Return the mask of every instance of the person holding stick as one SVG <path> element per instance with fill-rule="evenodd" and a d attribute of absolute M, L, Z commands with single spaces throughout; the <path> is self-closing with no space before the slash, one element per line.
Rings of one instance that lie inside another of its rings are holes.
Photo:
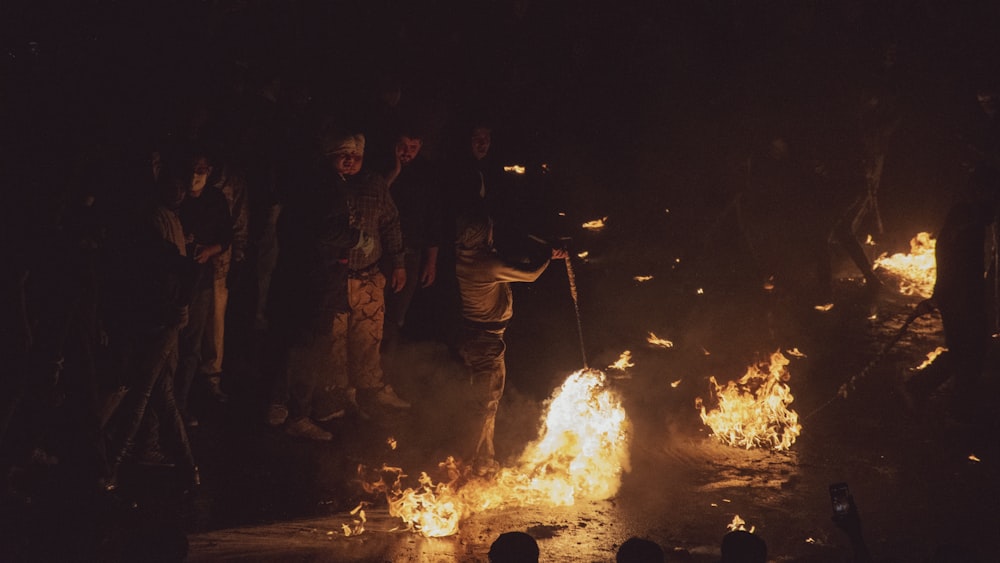
<path fill-rule="evenodd" d="M 493 246 L 493 222 L 483 210 L 469 212 L 459 220 L 458 235 L 456 243 L 456 272 L 462 304 L 462 315 L 464 322 L 464 336 L 460 354 L 469 370 L 472 384 L 478 387 L 487 386 L 478 401 L 477 417 L 482 423 L 475 441 L 471 465 L 477 474 L 485 475 L 498 469 L 493 442 L 496 414 L 504 389 L 506 373 L 504 355 L 505 350 L 504 333 L 513 314 L 511 282 L 534 282 L 546 270 L 549 260 L 529 269 L 508 264 L 498 256 Z M 552 248 L 550 260 L 564 260 L 568 255 L 567 250 Z"/>

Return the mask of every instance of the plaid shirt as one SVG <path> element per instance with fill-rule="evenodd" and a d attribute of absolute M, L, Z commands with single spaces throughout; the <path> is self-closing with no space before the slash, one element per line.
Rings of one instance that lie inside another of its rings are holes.
<path fill-rule="evenodd" d="M 365 270 L 376 266 L 383 255 L 392 257 L 393 268 L 404 268 L 403 244 L 398 211 L 388 191 L 388 187 L 382 178 L 376 174 L 366 174 L 362 173 L 348 178 L 345 191 L 351 218 L 351 226 L 373 237 L 375 242 L 374 250 L 370 255 L 366 255 L 360 250 L 350 250 L 348 268 L 353 271 Z"/>

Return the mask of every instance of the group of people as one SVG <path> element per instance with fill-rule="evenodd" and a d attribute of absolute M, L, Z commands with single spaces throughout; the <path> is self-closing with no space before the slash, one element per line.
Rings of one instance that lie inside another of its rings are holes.
<path fill-rule="evenodd" d="M 440 324 L 454 325 L 454 345 L 480 383 L 482 424 L 464 452 L 484 471 L 494 468 L 493 426 L 505 379 L 503 333 L 512 314 L 510 282 L 536 280 L 551 259 L 565 259 L 567 251 L 545 247 L 540 260 L 511 265 L 496 255 L 493 224 L 508 242 L 523 235 L 529 189 L 509 190 L 487 164 L 493 129 L 485 120 L 472 119 L 454 129 L 455 153 L 432 162 L 422 155 L 428 125 L 399 107 L 400 84 L 389 83 L 360 111 L 318 101 L 301 108 L 297 97 L 281 97 L 278 79 L 256 81 L 257 89 L 210 104 L 208 96 L 169 114 L 173 118 L 149 145 L 132 153 L 136 162 L 102 161 L 93 164 L 134 168 L 126 186 L 83 183 L 38 204 L 48 214 L 30 226 L 12 270 L 16 373 L 4 398 L 1 437 L 7 464 L 15 465 L 63 430 L 31 423 L 50 412 L 46 397 L 60 392 L 76 406 L 73 423 L 92 447 L 90 465 L 104 488 L 116 490 L 122 465 L 131 462 L 175 465 L 191 485 L 201 481 L 188 433 L 246 384 L 237 375 L 256 370 L 266 398 L 259 411 L 267 423 L 296 438 L 328 442 L 333 435 L 321 424 L 351 413 L 367 419 L 383 409 L 411 408 L 389 381 L 410 308 L 419 290 L 436 285 Z M 45 385 L 38 375 L 48 369 Z"/>

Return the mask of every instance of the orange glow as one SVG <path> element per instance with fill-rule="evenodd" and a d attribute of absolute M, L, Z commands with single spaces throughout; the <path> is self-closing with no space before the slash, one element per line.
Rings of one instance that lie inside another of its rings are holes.
<path fill-rule="evenodd" d="M 607 216 L 603 217 L 603 218 L 590 221 L 583 223 L 582 228 L 593 231 L 599 231 L 603 229 L 607 220 Z"/>
<path fill-rule="evenodd" d="M 931 297 L 936 279 L 936 262 L 935 255 L 936 241 L 929 233 L 920 232 L 910 242 L 911 250 L 909 254 L 899 253 L 889 256 L 884 254 L 875 260 L 874 268 L 880 268 L 887 272 L 898 283 L 900 292 L 904 295 L 918 295 L 925 298 Z"/>
<path fill-rule="evenodd" d="M 390 514 L 401 518 L 408 528 L 429 537 L 442 537 L 457 533 L 461 519 L 485 510 L 506 506 L 570 506 L 578 500 L 600 500 L 610 498 L 619 490 L 622 473 L 629 471 L 629 441 L 630 427 L 618 395 L 608 388 L 605 373 L 589 369 L 572 373 L 548 401 L 538 439 L 528 445 L 512 467 L 503 468 L 490 478 L 468 477 L 453 457 L 439 465 L 448 472 L 450 482 L 434 484 L 426 472 L 420 475 L 418 488 L 402 489 L 401 483 L 405 476 L 400 469 L 383 467 L 382 472 L 396 475 L 395 484 L 388 486 L 382 481 L 365 483 L 368 490 L 384 492 L 388 498 Z"/>
<path fill-rule="evenodd" d="M 650 332 L 647 341 L 651 345 L 664 348 L 671 348 L 675 345 L 671 341 L 664 339 L 660 338 L 652 332 Z"/>
<path fill-rule="evenodd" d="M 796 412 L 787 408 L 794 399 L 786 382 L 790 377 L 787 367 L 789 360 L 779 351 L 772 354 L 769 363 L 763 362 L 749 367 L 743 377 L 737 381 L 730 381 L 724 386 L 719 385 L 713 375 L 710 379 L 711 389 L 718 402 L 718 407 L 708 412 L 701 397 L 696 399 L 696 408 L 700 409 L 702 421 L 712 429 L 714 437 L 724 444 L 749 449 L 756 447 L 769 448 L 780 451 L 789 449 L 802 429 Z"/>

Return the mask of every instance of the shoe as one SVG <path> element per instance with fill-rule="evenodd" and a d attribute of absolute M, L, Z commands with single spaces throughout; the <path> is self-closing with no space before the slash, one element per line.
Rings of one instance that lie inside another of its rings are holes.
<path fill-rule="evenodd" d="M 284 404 L 277 403 L 271 404 L 268 408 L 267 417 L 267 423 L 272 427 L 280 426 L 285 423 L 289 414 L 287 407 Z"/>
<path fill-rule="evenodd" d="M 294 437 L 320 441 L 328 441 L 332 440 L 332 434 L 322 429 L 306 416 L 302 418 L 288 423 L 285 427 L 285 433 Z"/>
<path fill-rule="evenodd" d="M 220 403 L 227 403 L 229 400 L 229 396 L 222 390 L 221 383 L 221 376 L 217 374 L 218 375 L 212 375 L 208 377 L 208 384 L 211 397 L 216 401 Z"/>
<path fill-rule="evenodd" d="M 346 396 L 346 390 L 342 388 L 331 387 L 327 387 L 316 391 L 314 395 L 312 410 L 314 420 L 320 422 L 324 422 L 338 418 L 343 418 L 346 414 L 346 407 L 348 403 Z"/>
<path fill-rule="evenodd" d="M 379 404 L 401 409 L 407 409 L 411 408 L 411 404 L 399 397 L 390 385 L 385 385 L 375 393 L 374 399 Z"/>
<path fill-rule="evenodd" d="M 143 466 L 152 467 L 174 467 L 177 465 L 169 459 L 160 449 L 152 449 L 144 452 L 136 457 L 136 463 Z"/>
<path fill-rule="evenodd" d="M 312 417 L 318 422 L 326 422 L 334 419 L 343 418 L 346 414 L 346 409 L 342 408 L 338 408 L 331 411 L 327 413 Z"/>

